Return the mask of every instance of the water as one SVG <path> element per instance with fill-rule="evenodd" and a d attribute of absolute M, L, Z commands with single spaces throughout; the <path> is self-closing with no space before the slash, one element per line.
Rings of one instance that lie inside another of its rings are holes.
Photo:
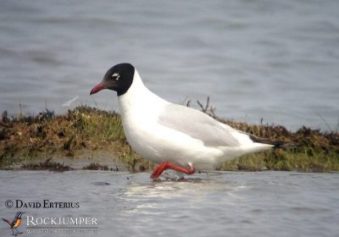
<path fill-rule="evenodd" d="M 20 229 L 24 236 L 47 236 L 47 234 L 38 232 L 27 233 L 26 216 L 42 217 L 65 216 L 85 216 L 97 218 L 97 228 L 94 234 L 101 237 L 110 236 L 259 236 L 338 236 L 339 230 L 339 174 L 282 172 L 215 172 L 207 174 L 196 174 L 186 181 L 179 182 L 175 181 L 153 182 L 149 179 L 149 173 L 140 173 L 134 174 L 118 172 L 76 171 L 62 173 L 25 171 L 0 171 L 0 177 L 1 181 L 0 188 L 1 217 L 12 218 L 16 211 L 12 208 L 5 208 L 5 201 L 19 199 L 25 202 L 33 201 L 38 202 L 45 199 L 50 201 L 79 202 L 79 208 L 69 209 L 20 208 L 24 212 L 24 222 Z M 80 233 L 75 230 L 71 233 L 59 232 L 48 230 L 48 236 L 94 236 L 93 230 L 86 230 Z M 0 236 L 8 236 L 10 230 L 3 222 L 0 226 Z"/>
<path fill-rule="evenodd" d="M 278 123 L 294 130 L 303 125 L 329 130 L 338 129 L 339 111 L 338 105 L 339 99 L 339 0 L 303 0 L 269 1 L 265 0 L 161 1 L 150 0 L 114 1 L 105 0 L 95 1 L 51 1 L 41 0 L 33 1 L 3 0 L 0 5 L 0 111 L 7 110 L 12 114 L 39 112 L 47 107 L 60 113 L 70 108 L 61 106 L 73 98 L 78 98 L 70 107 L 85 104 L 111 110 L 117 110 L 117 102 L 113 94 L 107 91 L 95 96 L 89 97 L 89 90 L 98 82 L 109 67 L 123 61 L 131 62 L 137 66 L 147 86 L 161 96 L 174 102 L 183 103 L 187 99 L 204 101 L 209 95 L 219 116 L 257 124 L 264 117 L 264 123 Z"/>

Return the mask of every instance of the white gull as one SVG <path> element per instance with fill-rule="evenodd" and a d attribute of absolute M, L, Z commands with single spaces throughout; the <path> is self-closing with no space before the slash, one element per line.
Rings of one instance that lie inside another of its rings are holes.
<path fill-rule="evenodd" d="M 144 158 L 158 163 L 151 176 L 154 179 L 159 177 L 164 170 L 171 169 L 187 174 L 192 174 L 197 170 L 207 170 L 214 169 L 224 162 L 246 154 L 266 150 L 272 148 L 272 145 L 254 142 L 249 135 L 220 122 L 200 111 L 181 105 L 171 103 L 161 98 L 149 90 L 144 84 L 138 72 L 134 66 L 128 63 L 122 63 L 114 66 L 107 71 L 102 81 L 91 90 L 90 94 L 96 93 L 103 89 L 110 89 L 117 92 L 120 110 L 124 131 L 128 142 L 134 151 L 139 154 Z"/>

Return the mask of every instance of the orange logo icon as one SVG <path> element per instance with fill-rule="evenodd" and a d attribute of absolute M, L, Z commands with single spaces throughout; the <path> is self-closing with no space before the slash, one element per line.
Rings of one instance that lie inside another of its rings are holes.
<path fill-rule="evenodd" d="M 22 223 L 22 214 L 24 214 L 24 212 L 19 211 L 19 213 L 18 211 L 12 221 L 10 221 L 4 218 L 2 218 L 3 221 L 7 223 L 10 227 L 11 231 L 12 229 L 12 235 L 14 236 L 16 236 L 23 233 L 21 232 L 19 232 L 18 229 L 21 225 Z"/>

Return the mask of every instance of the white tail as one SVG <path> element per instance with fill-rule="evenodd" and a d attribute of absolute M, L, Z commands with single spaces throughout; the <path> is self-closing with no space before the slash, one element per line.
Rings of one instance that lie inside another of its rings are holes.
<path fill-rule="evenodd" d="M 259 143 L 251 143 L 253 144 L 248 144 L 236 147 L 224 147 L 220 148 L 224 151 L 224 155 L 221 157 L 220 158 L 220 162 L 222 162 L 234 159 L 238 157 L 246 154 L 258 152 L 271 149 L 273 146 L 274 145 Z"/>

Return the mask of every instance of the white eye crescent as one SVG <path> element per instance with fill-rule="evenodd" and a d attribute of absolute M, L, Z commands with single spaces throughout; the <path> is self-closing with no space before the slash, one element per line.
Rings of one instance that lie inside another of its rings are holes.
<path fill-rule="evenodd" d="M 120 74 L 118 73 L 113 73 L 111 77 L 112 79 L 118 81 L 120 77 Z"/>

